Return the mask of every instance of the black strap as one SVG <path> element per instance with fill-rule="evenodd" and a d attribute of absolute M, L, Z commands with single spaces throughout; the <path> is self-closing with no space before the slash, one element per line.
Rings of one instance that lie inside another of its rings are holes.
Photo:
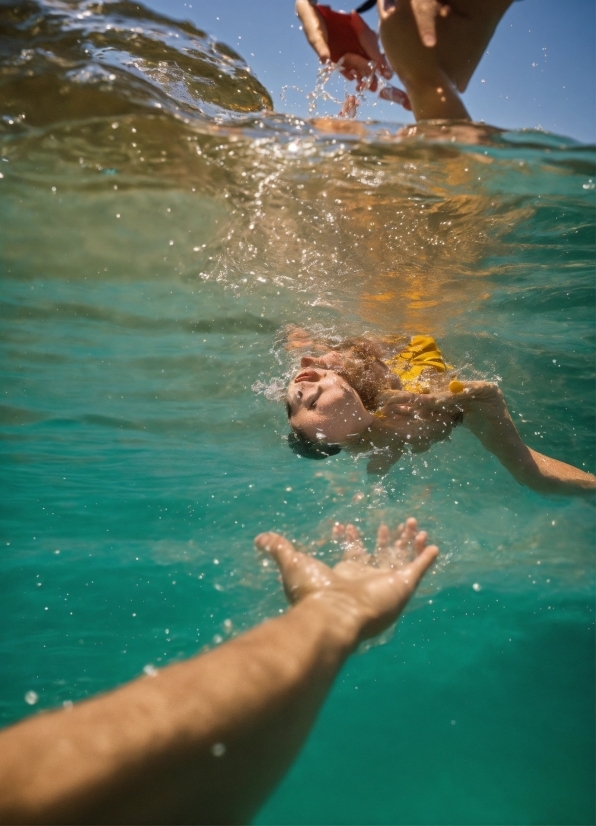
<path fill-rule="evenodd" d="M 377 0 L 365 0 L 361 5 L 356 8 L 356 12 L 360 14 L 369 10 L 376 5 Z"/>

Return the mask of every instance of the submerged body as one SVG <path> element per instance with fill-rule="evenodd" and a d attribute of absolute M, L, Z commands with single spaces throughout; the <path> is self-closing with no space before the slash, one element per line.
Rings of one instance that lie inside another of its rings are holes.
<path fill-rule="evenodd" d="M 474 433 L 488 451 L 494 454 L 518 482 L 542 493 L 580 494 L 596 490 L 596 477 L 570 465 L 543 455 L 525 445 L 515 426 L 502 393 L 496 384 L 488 382 L 454 382 L 448 387 L 449 370 L 433 338 L 417 336 L 395 353 L 396 338 L 347 340 L 335 348 L 314 339 L 304 329 L 292 328 L 288 335 L 288 348 L 310 350 L 312 354 L 301 356 L 301 369 L 288 386 L 286 406 L 298 453 L 320 458 L 345 448 L 356 452 L 373 451 L 368 466 L 369 472 L 384 473 L 397 461 L 407 447 L 416 452 L 426 450 L 434 443 L 448 438 L 455 426 L 462 423 Z"/>

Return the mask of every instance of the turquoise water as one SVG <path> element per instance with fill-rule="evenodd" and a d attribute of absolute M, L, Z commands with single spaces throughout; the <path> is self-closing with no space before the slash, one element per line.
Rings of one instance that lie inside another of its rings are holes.
<path fill-rule="evenodd" d="M 415 514 L 441 548 L 441 560 L 422 586 L 392 638 L 347 663 L 306 747 L 256 823 L 594 823 L 594 505 L 592 501 L 545 497 L 524 489 L 463 429 L 425 454 L 407 457 L 383 479 L 366 477 L 366 458 L 335 457 L 318 463 L 298 459 L 287 449 L 284 406 L 275 401 L 291 365 L 278 344 L 283 325 L 296 321 L 340 335 L 367 332 L 433 333 L 463 377 L 498 379 L 528 445 L 586 469 L 594 469 L 594 148 L 539 132 L 477 134 L 475 145 L 432 133 L 398 137 L 395 125 L 307 122 L 265 113 L 267 94 L 235 54 L 197 32 L 125 4 L 28 4 L 19 16 L 3 8 L 0 21 L 10 36 L 2 57 L 0 143 L 0 271 L 2 275 L 2 557 L 0 720 L 5 724 L 57 704 L 86 697 L 219 642 L 284 608 L 277 576 L 261 566 L 251 544 L 256 533 L 271 528 L 288 534 L 331 563 L 339 553 L 329 540 L 333 520 L 356 520 L 370 540 L 379 522 Z"/>

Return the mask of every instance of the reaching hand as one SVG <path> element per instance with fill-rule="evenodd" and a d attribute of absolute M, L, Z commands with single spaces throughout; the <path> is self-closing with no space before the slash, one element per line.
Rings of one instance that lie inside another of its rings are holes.
<path fill-rule="evenodd" d="M 272 532 L 261 534 L 255 540 L 257 548 L 268 553 L 279 567 L 286 595 L 292 604 L 310 596 L 332 599 L 358 623 L 360 640 L 377 635 L 397 619 L 413 593 L 422 577 L 438 555 L 438 549 L 435 545 L 427 546 L 427 533 L 419 532 L 416 520 L 411 518 L 398 528 L 393 537 L 386 525 L 380 525 L 375 551 L 371 554 L 367 553 L 358 531 L 352 525 L 336 526 L 336 534 L 342 541 L 344 548 L 343 560 L 333 568 L 310 556 L 296 550 L 292 543 L 280 535 Z"/>

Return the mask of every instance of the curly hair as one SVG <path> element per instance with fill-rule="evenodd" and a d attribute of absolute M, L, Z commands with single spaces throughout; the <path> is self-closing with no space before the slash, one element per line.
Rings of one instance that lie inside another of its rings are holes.
<path fill-rule="evenodd" d="M 386 350 L 403 344 L 403 337 L 395 337 L 389 340 L 379 340 L 358 337 L 343 340 L 338 345 L 321 339 L 320 343 L 333 351 L 350 354 L 339 368 L 331 368 L 357 392 L 366 410 L 374 413 L 381 408 L 387 390 L 391 388 L 390 381 L 393 377 L 381 358 L 386 354 Z M 341 449 L 340 445 L 311 440 L 297 427 L 292 426 L 292 431 L 288 436 L 288 445 L 300 457 L 320 460 L 339 453 Z M 290 406 L 286 402 L 287 418 L 291 418 Z M 378 370 L 379 365 L 383 366 L 385 372 L 381 377 Z"/>

